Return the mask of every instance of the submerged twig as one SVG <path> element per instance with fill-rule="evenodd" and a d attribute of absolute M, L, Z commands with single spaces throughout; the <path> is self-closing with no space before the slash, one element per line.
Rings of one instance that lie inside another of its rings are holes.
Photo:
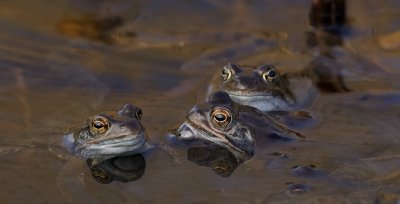
<path fill-rule="evenodd" d="M 397 170 L 393 172 L 388 175 L 372 179 L 372 181 L 381 181 L 392 180 L 399 177 L 400 175 L 400 170 Z"/>
<path fill-rule="evenodd" d="M 378 160 L 393 159 L 400 159 L 400 155 L 384 155 L 386 156 L 382 156 L 367 158 L 361 159 L 359 160 L 366 161 L 374 161 Z"/>
<path fill-rule="evenodd" d="M 18 68 L 14 70 L 14 73 L 16 81 L 16 86 L 18 90 L 18 96 L 17 94 L 18 100 L 21 104 L 22 108 L 24 112 L 24 121 L 25 125 L 29 130 L 31 127 L 31 117 L 32 115 L 30 106 L 28 102 L 27 96 L 27 92 L 28 92 L 24 77 L 23 76 L 23 70 L 19 68 Z"/>
<path fill-rule="evenodd" d="M 390 159 L 400 159 L 400 155 L 386 155 L 384 156 L 380 156 L 368 158 L 360 159 L 362 161 L 380 161 Z M 397 170 L 387 175 L 372 179 L 372 181 L 382 181 L 391 180 L 395 178 L 400 177 L 400 170 Z"/>

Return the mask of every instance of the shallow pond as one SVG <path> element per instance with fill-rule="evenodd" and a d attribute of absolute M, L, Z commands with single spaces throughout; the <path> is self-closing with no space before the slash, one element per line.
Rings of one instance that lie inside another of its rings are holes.
<path fill-rule="evenodd" d="M 0 124 L 0 196 L 3 203 L 226 203 L 335 203 L 342 201 L 369 203 L 400 202 L 400 127 L 400 98 L 397 74 L 399 74 L 400 50 L 385 51 L 378 43 L 379 37 L 400 30 L 400 1 L 348 1 L 351 32 L 344 40 L 345 48 L 375 62 L 377 75 L 388 73 L 374 82 L 379 88 L 370 89 L 367 83 L 356 84 L 361 91 L 345 93 L 322 93 L 310 109 L 321 118 L 321 123 L 314 128 L 301 130 L 312 142 L 285 146 L 277 153 L 273 152 L 264 160 L 252 159 L 238 166 L 229 177 L 220 177 L 209 168 L 187 160 L 185 150 L 153 152 L 146 156 L 146 170 L 140 179 L 128 183 L 116 182 L 101 184 L 94 180 L 84 161 L 69 163 L 69 171 L 64 171 L 67 163 L 50 152 L 48 146 L 49 138 L 62 134 L 71 125 L 81 121 L 91 114 L 107 110 L 116 110 L 128 102 L 143 108 L 143 122 L 152 143 L 164 144 L 167 132 L 182 123 L 187 111 L 199 101 L 212 75 L 228 62 L 256 65 L 263 64 L 275 64 L 280 70 L 291 71 L 307 66 L 313 56 L 306 51 L 305 33 L 308 29 L 308 16 L 311 0 L 291 1 L 238 1 L 215 1 L 211 0 L 191 1 L 178 0 L 170 1 L 84 0 L 34 0 L 3 1 L 0 10 Z M 303 172 L 298 166 L 307 166 Z M 387 89 L 386 84 L 394 85 Z"/>

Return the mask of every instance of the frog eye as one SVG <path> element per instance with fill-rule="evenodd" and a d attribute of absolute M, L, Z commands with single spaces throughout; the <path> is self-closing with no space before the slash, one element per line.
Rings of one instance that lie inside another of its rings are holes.
<path fill-rule="evenodd" d="M 141 109 L 139 107 L 135 114 L 136 119 L 140 120 L 142 118 L 142 114 L 143 114 Z"/>
<path fill-rule="evenodd" d="M 222 75 L 224 81 L 225 81 L 229 80 L 232 76 L 232 72 L 229 68 L 225 67 L 223 67 L 221 71 L 221 75 Z"/>
<path fill-rule="evenodd" d="M 228 110 L 220 108 L 217 108 L 212 112 L 211 117 L 212 123 L 218 127 L 225 127 L 229 125 L 232 119 L 231 113 Z"/>
<path fill-rule="evenodd" d="M 102 134 L 106 132 L 109 128 L 110 124 L 109 124 L 108 120 L 102 117 L 101 117 L 94 120 L 93 121 L 90 128 L 92 132 L 98 134 Z"/>
<path fill-rule="evenodd" d="M 272 83 L 274 78 L 278 75 L 277 74 L 276 71 L 272 70 L 270 70 L 262 74 L 263 80 L 269 83 Z"/>

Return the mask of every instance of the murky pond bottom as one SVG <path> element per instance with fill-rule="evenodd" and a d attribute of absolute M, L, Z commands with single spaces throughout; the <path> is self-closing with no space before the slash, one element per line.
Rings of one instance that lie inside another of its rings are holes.
<path fill-rule="evenodd" d="M 21 0 L 3 3 L 0 14 L 0 24 L 3 31 L 0 35 L 0 178 L 2 203 L 228 203 L 335 203 L 342 202 L 389 203 L 400 201 L 400 153 L 399 148 L 400 96 L 395 75 L 399 73 L 399 52 L 382 50 L 375 39 L 399 29 L 399 2 L 351 1 L 348 6 L 352 29 L 351 33 L 345 40 L 346 48 L 371 60 L 380 66 L 377 72 L 387 71 L 390 76 L 379 82 L 394 84 L 390 89 L 368 90 L 368 83 L 362 91 L 344 93 L 322 93 L 310 109 L 322 119 L 316 127 L 300 130 L 311 142 L 284 145 L 278 152 L 270 151 L 260 159 L 256 157 L 238 165 L 228 177 L 219 176 L 207 165 L 189 161 L 185 148 L 172 151 L 156 150 L 145 155 L 146 165 L 143 176 L 132 182 L 124 183 L 116 181 L 102 185 L 92 178 L 91 172 L 82 160 L 66 161 L 49 152 L 49 138 L 62 134 L 67 128 L 92 114 L 107 110 L 116 110 L 129 102 L 143 109 L 143 123 L 150 137 L 151 143 L 164 145 L 168 131 L 182 124 L 187 111 L 201 100 L 212 75 L 228 62 L 254 65 L 275 64 L 278 70 L 293 71 L 306 66 L 313 57 L 304 53 L 306 24 L 311 1 L 241 1 L 223 2 L 207 0 L 201 1 L 83 1 L 67 0 L 30 2 Z"/>

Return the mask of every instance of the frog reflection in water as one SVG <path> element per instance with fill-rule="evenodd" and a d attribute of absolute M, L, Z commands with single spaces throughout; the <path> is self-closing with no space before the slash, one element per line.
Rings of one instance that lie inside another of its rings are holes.
<path fill-rule="evenodd" d="M 211 168 L 217 174 L 221 176 L 226 177 L 230 176 L 236 168 L 238 166 L 243 162 L 240 158 L 235 157 L 227 148 L 217 145 L 209 145 L 207 146 L 200 146 L 190 147 L 187 151 L 187 156 L 188 160 L 193 162 L 201 166 L 206 166 Z"/>
<path fill-rule="evenodd" d="M 92 160 L 92 165 L 96 165 L 102 161 L 118 156 L 138 153 L 146 151 L 150 146 L 146 141 L 147 134 L 144 128 L 140 122 L 142 115 L 141 109 L 130 104 L 126 104 L 122 109 L 117 112 L 111 111 L 98 114 L 88 118 L 83 124 L 83 125 L 71 133 L 64 136 L 62 140 L 62 145 L 71 153 L 82 158 Z"/>
<path fill-rule="evenodd" d="M 277 145 L 281 142 L 291 141 L 295 139 L 304 138 L 304 136 L 299 133 L 286 128 L 280 124 L 272 117 L 264 113 L 253 107 L 238 104 L 230 99 L 229 95 L 225 92 L 220 91 L 215 93 L 210 96 L 208 102 L 202 103 L 195 106 L 189 111 L 184 122 L 177 131 L 176 137 L 180 141 L 189 142 L 200 140 L 210 142 L 221 146 L 231 151 L 233 155 L 241 161 L 245 161 L 251 158 L 255 153 L 257 143 L 257 149 L 265 144 L 273 146 Z"/>
<path fill-rule="evenodd" d="M 127 155 L 114 157 L 110 159 L 102 161 L 102 162 L 94 166 L 91 159 L 87 160 L 87 166 L 90 168 L 92 176 L 96 181 L 103 184 L 107 184 L 113 181 L 129 182 L 134 181 L 139 179 L 143 176 L 145 169 L 145 159 L 142 154 L 136 154 L 132 155 Z"/>
<path fill-rule="evenodd" d="M 262 111 L 286 111 L 293 110 L 310 105 L 317 94 L 317 90 L 313 86 L 311 80 L 303 77 L 294 77 L 290 78 L 286 75 L 282 75 L 271 65 L 262 65 L 257 68 L 246 66 L 241 66 L 229 63 L 222 68 L 221 72 L 214 76 L 207 91 L 207 95 L 219 90 L 227 92 L 234 101 L 240 104 L 252 106 Z"/>

